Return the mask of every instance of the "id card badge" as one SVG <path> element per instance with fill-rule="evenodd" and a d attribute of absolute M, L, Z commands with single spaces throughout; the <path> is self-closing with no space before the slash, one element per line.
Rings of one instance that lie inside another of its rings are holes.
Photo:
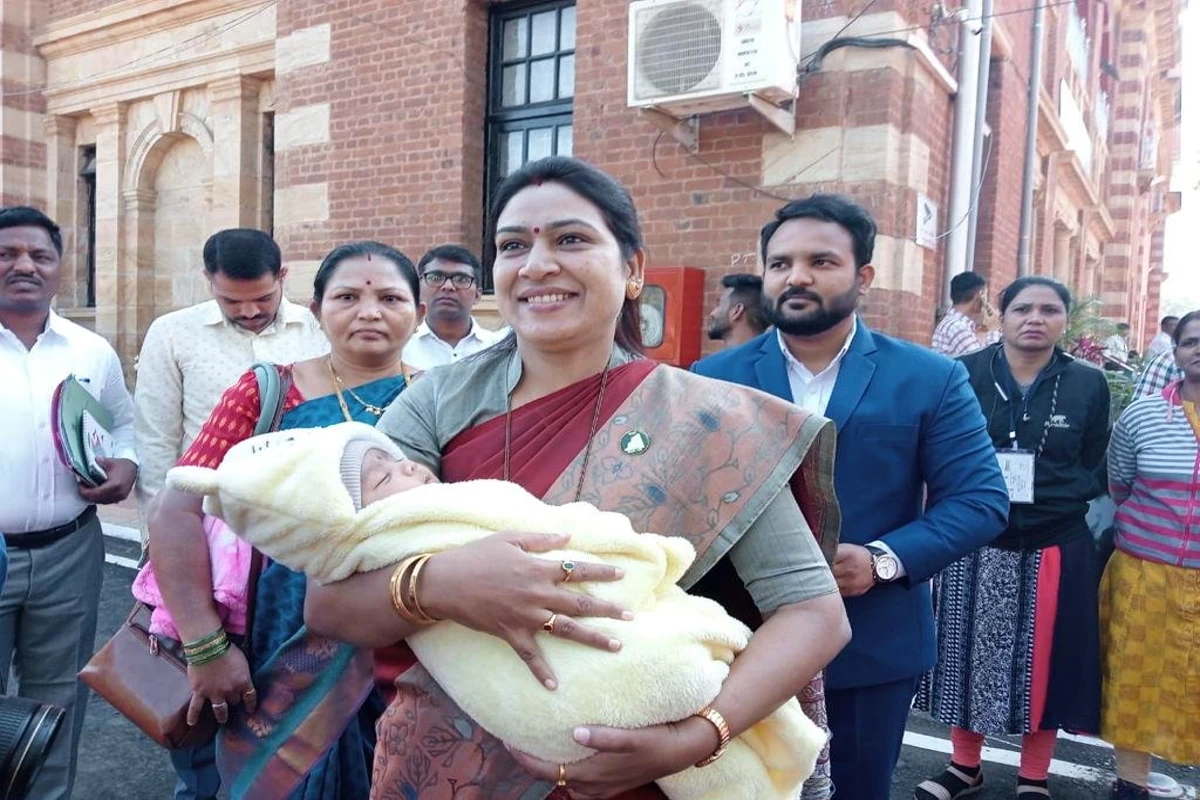
<path fill-rule="evenodd" d="M 997 457 L 1004 478 L 1010 501 L 1014 504 L 1030 504 L 1034 502 L 1034 476 L 1035 454 L 1029 450 L 1011 449 L 997 450 Z"/>

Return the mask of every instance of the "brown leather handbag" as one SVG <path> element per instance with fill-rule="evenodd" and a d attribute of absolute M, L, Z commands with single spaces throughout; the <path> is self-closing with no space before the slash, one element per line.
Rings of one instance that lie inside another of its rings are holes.
<path fill-rule="evenodd" d="M 218 724 L 210 706 L 206 704 L 196 726 L 187 726 L 186 717 L 192 694 L 181 644 L 174 640 L 156 636 L 149 631 L 152 608 L 138 602 L 120 629 L 95 655 L 80 673 L 81 680 L 162 747 L 170 749 L 193 748 L 210 742 L 217 734 Z"/>
<path fill-rule="evenodd" d="M 182 643 L 150 633 L 152 607 L 137 602 L 123 625 L 78 674 L 82 681 L 158 744 L 169 749 L 187 749 L 205 744 L 214 738 L 219 727 L 210 705 L 206 703 L 196 725 L 188 726 L 186 718 L 192 695 Z M 259 384 L 262 411 L 255 434 L 278 430 L 291 380 L 291 373 L 269 364 L 254 364 Z M 248 597 L 246 641 L 250 636 L 250 623 L 253 619 L 257 577 L 262 568 L 262 555 L 255 550 L 251 557 Z"/>

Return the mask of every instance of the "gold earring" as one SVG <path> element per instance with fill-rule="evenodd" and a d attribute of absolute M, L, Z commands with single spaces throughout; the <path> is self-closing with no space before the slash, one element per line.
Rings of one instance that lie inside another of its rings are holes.
<path fill-rule="evenodd" d="M 630 279 L 627 283 L 626 292 L 627 298 L 631 300 L 636 300 L 641 294 L 643 286 L 642 282 L 639 280 Z"/>

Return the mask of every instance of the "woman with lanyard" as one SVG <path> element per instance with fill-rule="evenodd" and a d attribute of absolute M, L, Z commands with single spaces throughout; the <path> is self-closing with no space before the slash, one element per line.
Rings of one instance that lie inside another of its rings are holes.
<path fill-rule="evenodd" d="M 948 800 L 976 792 L 982 787 L 981 750 L 985 735 L 1024 735 L 1016 796 L 1028 800 L 1049 797 L 1047 778 L 1058 729 L 1093 732 L 1099 729 L 1098 559 L 1085 518 L 1089 500 L 1102 492 L 1100 475 L 1108 439 L 1110 398 L 1103 372 L 1073 359 L 1057 346 L 1067 324 L 1070 294 L 1063 284 L 1032 275 L 1017 280 L 1001 295 L 1003 341 L 962 359 L 984 411 L 1010 493 L 1009 527 L 995 542 L 949 567 L 938 579 L 936 605 L 939 654 L 928 697 L 932 716 L 952 726 L 953 759 L 947 770 L 916 788 L 916 800 Z"/>
<path fill-rule="evenodd" d="M 1118 777 L 1113 796 L 1117 800 L 1147 798 L 1151 752 L 1178 764 L 1200 764 L 1200 581 L 1197 476 L 1200 465 L 1200 420 L 1195 403 L 1200 402 L 1200 311 L 1184 315 L 1173 335 L 1175 361 L 1185 376 L 1159 392 L 1136 400 L 1125 410 L 1114 429 L 1108 464 L 1111 495 L 1117 504 L 1115 552 L 1107 567 L 1101 589 L 1103 626 L 1103 693 L 1102 736 L 1115 746 Z"/>

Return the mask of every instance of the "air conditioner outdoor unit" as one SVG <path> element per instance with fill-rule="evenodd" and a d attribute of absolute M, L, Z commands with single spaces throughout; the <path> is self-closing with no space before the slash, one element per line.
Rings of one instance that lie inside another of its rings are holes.
<path fill-rule="evenodd" d="M 749 106 L 754 100 L 778 104 L 794 99 L 799 55 L 799 2 L 795 0 L 634 0 L 629 7 L 628 68 L 628 106 L 636 108 L 655 108 L 677 117 Z"/>

